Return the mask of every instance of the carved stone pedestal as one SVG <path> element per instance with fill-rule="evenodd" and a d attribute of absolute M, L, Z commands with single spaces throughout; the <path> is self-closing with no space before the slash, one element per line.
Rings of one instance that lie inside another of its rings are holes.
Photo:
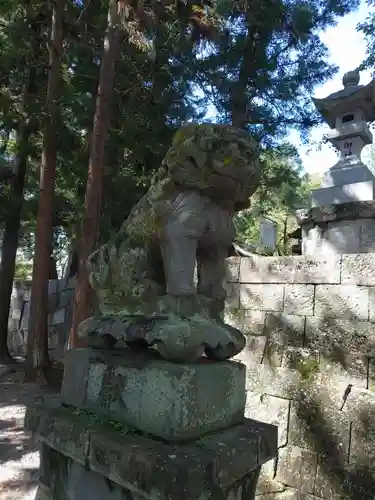
<path fill-rule="evenodd" d="M 69 352 L 60 402 L 54 403 L 37 403 L 27 409 L 25 427 L 34 433 L 41 444 L 41 475 L 36 500 L 206 500 L 249 500 L 254 497 L 261 465 L 277 456 L 277 427 L 243 418 L 245 368 L 237 362 L 203 363 L 192 365 L 178 365 L 158 359 L 149 352 L 137 354 L 129 349 L 124 352 L 97 352 L 87 348 Z"/>
<path fill-rule="evenodd" d="M 245 366 L 240 363 L 231 361 L 190 364 L 177 364 L 163 360 L 151 349 L 139 352 L 126 348 L 120 351 L 116 349 L 111 351 L 84 349 L 70 350 L 66 355 L 64 379 L 60 397 L 63 403 L 90 411 L 105 418 L 115 419 L 140 431 L 170 441 L 178 441 L 196 438 L 204 434 L 210 433 L 244 421 L 245 397 Z"/>

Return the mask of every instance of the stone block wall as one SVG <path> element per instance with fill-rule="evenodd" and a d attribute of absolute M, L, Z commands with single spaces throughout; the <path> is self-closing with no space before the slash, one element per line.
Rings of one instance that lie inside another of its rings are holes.
<path fill-rule="evenodd" d="M 247 347 L 237 358 L 247 365 L 247 417 L 277 425 L 279 429 L 279 457 L 263 467 L 257 494 L 257 500 L 373 500 L 375 495 L 375 254 L 351 254 L 322 258 L 300 257 L 261 257 L 228 259 L 227 305 L 226 320 L 243 330 L 247 338 Z M 50 347 L 58 357 L 62 355 L 71 323 L 75 280 L 50 281 L 49 292 L 49 325 Z M 12 352 L 24 353 L 26 348 L 31 283 L 15 283 L 12 298 L 9 342 Z"/>
<path fill-rule="evenodd" d="M 298 257 L 229 258 L 226 320 L 243 330 L 247 338 L 247 348 L 237 357 L 247 365 L 247 403 L 246 416 L 279 426 L 279 457 L 263 468 L 258 490 L 258 500 L 304 500 L 373 499 L 375 494 L 375 254 L 353 254 L 320 258 Z"/>
<path fill-rule="evenodd" d="M 72 319 L 75 279 L 49 280 L 48 317 L 49 342 L 51 353 L 54 357 L 60 358 L 63 354 L 69 331 Z M 24 282 L 14 282 L 11 301 L 11 306 L 8 327 L 9 325 L 8 344 L 9 348 L 13 354 L 22 355 L 26 354 L 27 336 L 29 324 L 31 282 Z"/>

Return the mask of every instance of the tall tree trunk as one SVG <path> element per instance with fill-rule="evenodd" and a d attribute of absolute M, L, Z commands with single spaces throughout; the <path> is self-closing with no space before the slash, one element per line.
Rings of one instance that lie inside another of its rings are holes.
<path fill-rule="evenodd" d="M 63 24 L 65 0 L 54 0 L 52 14 L 51 32 L 49 48 L 49 71 L 46 104 L 46 117 L 44 127 L 44 145 L 42 153 L 40 176 L 40 189 L 36 233 L 36 243 L 33 267 L 33 276 L 32 281 L 30 322 L 28 335 L 26 375 L 29 380 L 43 375 L 43 370 L 50 365 L 48 350 L 48 283 L 50 272 L 50 265 L 53 231 L 52 227 L 57 154 L 57 147 L 60 116 L 60 107 L 59 103 L 61 79 L 61 58 L 63 34 Z"/>
<path fill-rule="evenodd" d="M 256 79 L 257 69 L 254 65 L 254 60 L 257 60 L 257 53 L 265 51 L 268 44 L 269 38 L 272 34 L 272 30 L 266 35 L 260 32 L 259 21 L 262 17 L 265 3 L 260 3 L 260 9 L 257 13 L 256 10 L 249 9 L 246 15 L 247 33 L 245 43 L 245 49 L 240 68 L 238 80 L 233 83 L 231 95 L 231 111 L 232 125 L 245 130 L 251 119 L 251 115 L 250 98 L 248 94 L 248 85 Z"/>
<path fill-rule="evenodd" d="M 65 269 L 64 276 L 67 279 L 76 277 L 78 275 L 78 271 L 79 257 L 77 250 L 75 248 L 70 251 L 70 252 L 67 264 Z"/>
<path fill-rule="evenodd" d="M 23 200 L 23 195 L 29 152 L 29 140 L 31 132 L 30 119 L 28 112 L 30 101 L 35 98 L 36 90 L 36 68 L 30 68 L 25 87 L 21 112 L 22 119 L 19 124 L 19 128 L 16 137 L 15 168 L 15 174 L 11 180 L 11 197 L 10 206 L 7 211 L 1 252 L 0 275 L 0 362 L 5 363 L 13 362 L 7 346 L 8 326 L 10 307 L 19 237 L 19 232 L 21 224 L 21 216 Z"/>
<path fill-rule="evenodd" d="M 49 275 L 49 280 L 56 280 L 58 279 L 57 264 L 56 260 L 51 254 L 50 258 Z"/>
<path fill-rule="evenodd" d="M 109 0 L 107 33 L 104 39 L 104 45 L 102 57 L 92 136 L 85 199 L 85 211 L 82 220 L 81 238 L 79 248 L 79 269 L 74 304 L 73 320 L 69 338 L 69 347 L 78 347 L 84 345 L 77 335 L 77 326 L 90 314 L 91 306 L 91 291 L 88 279 L 87 259 L 95 248 L 98 237 L 99 221 L 102 204 L 102 198 L 104 167 L 104 157 L 107 133 L 111 112 L 111 101 L 115 76 L 115 64 L 119 57 L 121 31 L 119 17 L 119 0 Z"/>
<path fill-rule="evenodd" d="M 246 51 L 240 68 L 238 80 L 233 83 L 231 97 L 232 125 L 245 130 L 249 120 L 249 101 L 247 93 L 247 89 L 249 78 L 252 72 L 252 54 L 254 50 L 254 44 L 251 31 L 249 30 L 246 41 Z"/>

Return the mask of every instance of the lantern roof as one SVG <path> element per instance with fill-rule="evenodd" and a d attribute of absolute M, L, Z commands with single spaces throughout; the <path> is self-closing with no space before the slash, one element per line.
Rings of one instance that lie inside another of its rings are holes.
<path fill-rule="evenodd" d="M 358 70 L 347 72 L 343 77 L 342 81 L 343 85 L 343 89 L 333 93 L 322 99 L 313 98 L 314 104 L 319 112 L 331 128 L 335 128 L 336 118 L 348 112 L 353 112 L 358 109 L 363 110 L 366 122 L 371 122 L 375 120 L 375 79 L 365 86 L 359 84 L 360 80 L 360 74 Z"/>

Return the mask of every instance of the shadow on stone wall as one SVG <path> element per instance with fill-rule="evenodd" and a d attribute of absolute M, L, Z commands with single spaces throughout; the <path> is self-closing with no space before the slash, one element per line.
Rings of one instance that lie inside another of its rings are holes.
<path fill-rule="evenodd" d="M 330 499 L 343 498 L 353 500 L 368 500 L 373 499 L 375 488 L 375 473 L 370 469 L 350 462 L 350 452 L 343 445 L 340 435 L 332 425 L 332 421 L 324 413 L 323 407 L 324 403 L 319 396 L 314 395 L 314 388 L 304 394 L 304 398 L 299 399 L 296 404 L 296 414 L 301 432 L 303 433 L 309 448 L 314 449 L 319 455 L 317 466 L 317 479 L 314 493 L 319 497 Z M 369 419 L 373 419 L 375 414 L 358 415 L 363 430 L 368 428 Z"/>
<path fill-rule="evenodd" d="M 246 349 L 237 358 L 247 365 L 247 399 L 246 416 L 279 426 L 279 457 L 263 467 L 258 490 L 258 500 L 374 500 L 375 486 L 375 254 L 342 256 L 321 260 L 301 257 L 258 257 L 254 259 L 234 258 L 228 260 L 228 271 L 226 320 L 243 331 L 247 339 Z M 49 316 L 50 349 L 63 353 L 71 321 L 74 281 L 63 280 L 50 283 Z M 18 284 L 12 300 L 12 315 L 10 321 L 10 341 L 21 354 L 26 345 L 30 286 Z"/>
<path fill-rule="evenodd" d="M 327 259 L 258 257 L 253 259 L 232 260 L 228 274 L 230 297 L 227 306 L 227 320 L 243 330 L 247 338 L 247 347 L 237 358 L 247 365 L 247 416 L 279 426 L 279 455 L 276 461 L 263 468 L 258 490 L 258 500 L 307 500 L 324 499 L 373 500 L 375 489 L 375 399 L 374 384 L 375 330 L 374 326 L 375 274 L 375 257 L 370 254 L 331 257 Z"/>

